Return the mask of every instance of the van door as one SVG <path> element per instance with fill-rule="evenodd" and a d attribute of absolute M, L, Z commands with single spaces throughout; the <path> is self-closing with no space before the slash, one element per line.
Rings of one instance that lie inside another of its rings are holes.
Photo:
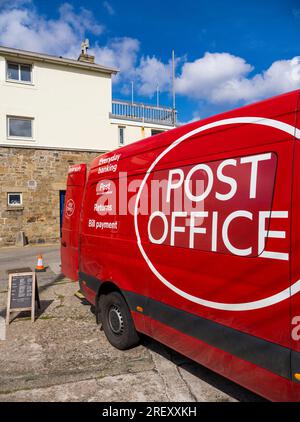
<path fill-rule="evenodd" d="M 152 215 L 164 216 L 150 221 L 148 215 L 139 226 L 144 228 L 139 234 L 147 264 L 155 276 L 149 281 L 150 309 L 152 336 L 214 370 L 261 394 L 271 397 L 272 379 L 276 378 L 285 388 L 273 388 L 272 400 L 290 400 L 290 364 L 291 360 L 290 313 L 290 301 L 287 297 L 290 287 L 290 220 L 293 150 L 294 146 L 293 131 L 296 103 L 295 96 L 267 102 L 247 108 L 247 116 L 263 116 L 259 124 L 227 126 L 221 130 L 224 119 L 220 118 L 220 128 L 205 132 L 185 138 L 186 145 L 174 142 L 175 147 L 162 157 L 161 162 L 156 160 L 157 172 L 152 168 L 153 179 L 166 179 L 174 188 L 168 199 L 169 208 L 164 211 L 162 204 L 167 203 L 167 188 Z M 226 176 L 236 183 L 232 196 L 227 197 L 229 191 L 219 177 L 223 170 L 225 163 L 230 163 L 226 170 Z M 196 208 L 192 201 L 198 198 L 198 223 L 187 219 L 187 212 Z M 249 160 L 267 158 L 259 163 L 255 184 Z M 235 215 L 243 215 L 237 224 L 227 231 L 229 221 Z M 193 194 L 186 181 L 193 183 L 192 175 L 195 179 Z M 276 127 L 286 129 L 282 122 L 289 124 L 290 133 Z M 197 180 L 200 185 L 199 196 L 195 196 Z M 274 127 L 262 126 L 271 121 Z M 235 117 L 234 113 L 225 115 L 231 119 Z M 186 161 L 176 162 L 176 156 Z M 179 190 L 179 195 L 175 197 L 174 190 Z"/>
<path fill-rule="evenodd" d="M 61 257 L 62 271 L 65 276 L 70 278 L 73 280 L 78 280 L 79 256 L 79 240 L 80 220 L 83 196 L 86 178 L 86 165 L 84 164 L 71 166 L 69 169 L 67 183 L 67 188 L 64 207 L 61 244 Z"/>
<path fill-rule="evenodd" d="M 291 364 L 291 372 L 294 394 L 293 401 L 300 401 L 300 292 L 299 294 L 300 286 L 300 220 L 299 216 L 300 210 L 300 143 L 299 136 L 295 141 L 293 169 L 294 171 L 292 209 L 292 235 L 291 284 L 291 337 L 292 341 Z M 299 128 L 300 124 L 300 95 L 298 101 L 296 126 Z"/>

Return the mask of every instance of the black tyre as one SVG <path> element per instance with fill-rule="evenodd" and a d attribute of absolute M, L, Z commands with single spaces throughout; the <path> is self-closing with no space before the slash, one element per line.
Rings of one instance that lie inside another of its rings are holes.
<path fill-rule="evenodd" d="M 116 348 L 124 350 L 132 347 L 139 343 L 139 336 L 136 330 L 128 307 L 124 299 L 120 293 L 116 292 L 112 292 L 102 296 L 101 294 L 99 304 L 101 315 L 101 320 L 104 332 L 109 342 Z"/>

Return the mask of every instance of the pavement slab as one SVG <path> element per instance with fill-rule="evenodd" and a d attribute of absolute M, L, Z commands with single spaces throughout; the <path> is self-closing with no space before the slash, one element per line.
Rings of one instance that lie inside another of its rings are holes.
<path fill-rule="evenodd" d="M 143 337 L 140 345 L 127 351 L 120 351 L 111 346 L 97 324 L 91 306 L 85 301 L 74 296 L 80 286 L 61 275 L 57 275 L 49 266 L 46 272 L 38 276 L 41 308 L 38 312 L 36 321 L 32 324 L 29 313 L 23 312 L 12 316 L 12 321 L 6 330 L 6 340 L 0 340 L 0 401 L 96 401 L 100 402 L 127 401 L 158 401 L 169 402 L 176 401 L 187 402 L 214 401 L 218 402 L 235 401 L 263 401 L 259 397 L 157 342 L 147 337 Z M 32 260 L 37 250 L 27 251 L 18 261 L 18 265 L 25 266 Z M 5 316 L 5 309 L 7 301 L 7 293 L 5 289 L 0 292 L 0 318 Z M 57 262 L 59 248 L 51 252 L 52 262 Z M 4 267 L 13 266 L 13 261 L 9 258 Z M 5 262 L 0 250 L 0 266 Z M 16 257 L 16 251 L 11 250 Z M 6 272 L 1 268 L 2 274 Z"/>

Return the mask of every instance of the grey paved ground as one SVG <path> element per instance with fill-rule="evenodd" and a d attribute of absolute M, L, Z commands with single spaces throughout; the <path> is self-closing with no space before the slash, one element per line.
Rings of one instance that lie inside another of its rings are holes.
<path fill-rule="evenodd" d="M 8 247 L 8 248 L 0 248 L 0 291 L 6 289 L 8 280 L 7 277 L 7 271 L 16 268 L 31 267 L 33 271 L 37 263 L 37 256 L 42 253 L 44 265 L 48 267 L 46 273 L 39 273 L 39 284 L 42 285 L 54 280 L 60 273 L 60 254 L 58 245 L 42 246 L 28 246 L 21 248 Z"/>
<path fill-rule="evenodd" d="M 248 391 L 150 339 L 145 338 L 140 346 L 128 351 L 118 351 L 107 342 L 103 332 L 99 330 L 89 306 L 74 296 L 78 288 L 77 284 L 55 274 L 59 260 L 58 247 L 49 247 L 0 250 L 0 271 L 2 286 L 0 297 L 0 310 L 3 316 L 7 297 L 5 290 L 7 276 L 5 272 L 7 269 L 35 264 L 35 255 L 42 252 L 46 263 L 49 267 L 46 274 L 39 275 L 40 294 L 42 302 L 42 309 L 36 322 L 32 324 L 27 314 L 21 315 L 11 323 L 6 333 L 6 341 L 0 341 L 0 401 L 200 401 L 260 401 L 261 399 Z"/>

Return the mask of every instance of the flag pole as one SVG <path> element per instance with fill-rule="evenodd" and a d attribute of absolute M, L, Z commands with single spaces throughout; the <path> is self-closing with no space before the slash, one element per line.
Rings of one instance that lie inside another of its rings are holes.
<path fill-rule="evenodd" d="M 175 126 L 176 120 L 175 113 L 176 115 L 176 100 L 175 83 L 175 53 L 173 49 L 172 52 L 172 99 L 173 117 L 173 122 Z"/>

